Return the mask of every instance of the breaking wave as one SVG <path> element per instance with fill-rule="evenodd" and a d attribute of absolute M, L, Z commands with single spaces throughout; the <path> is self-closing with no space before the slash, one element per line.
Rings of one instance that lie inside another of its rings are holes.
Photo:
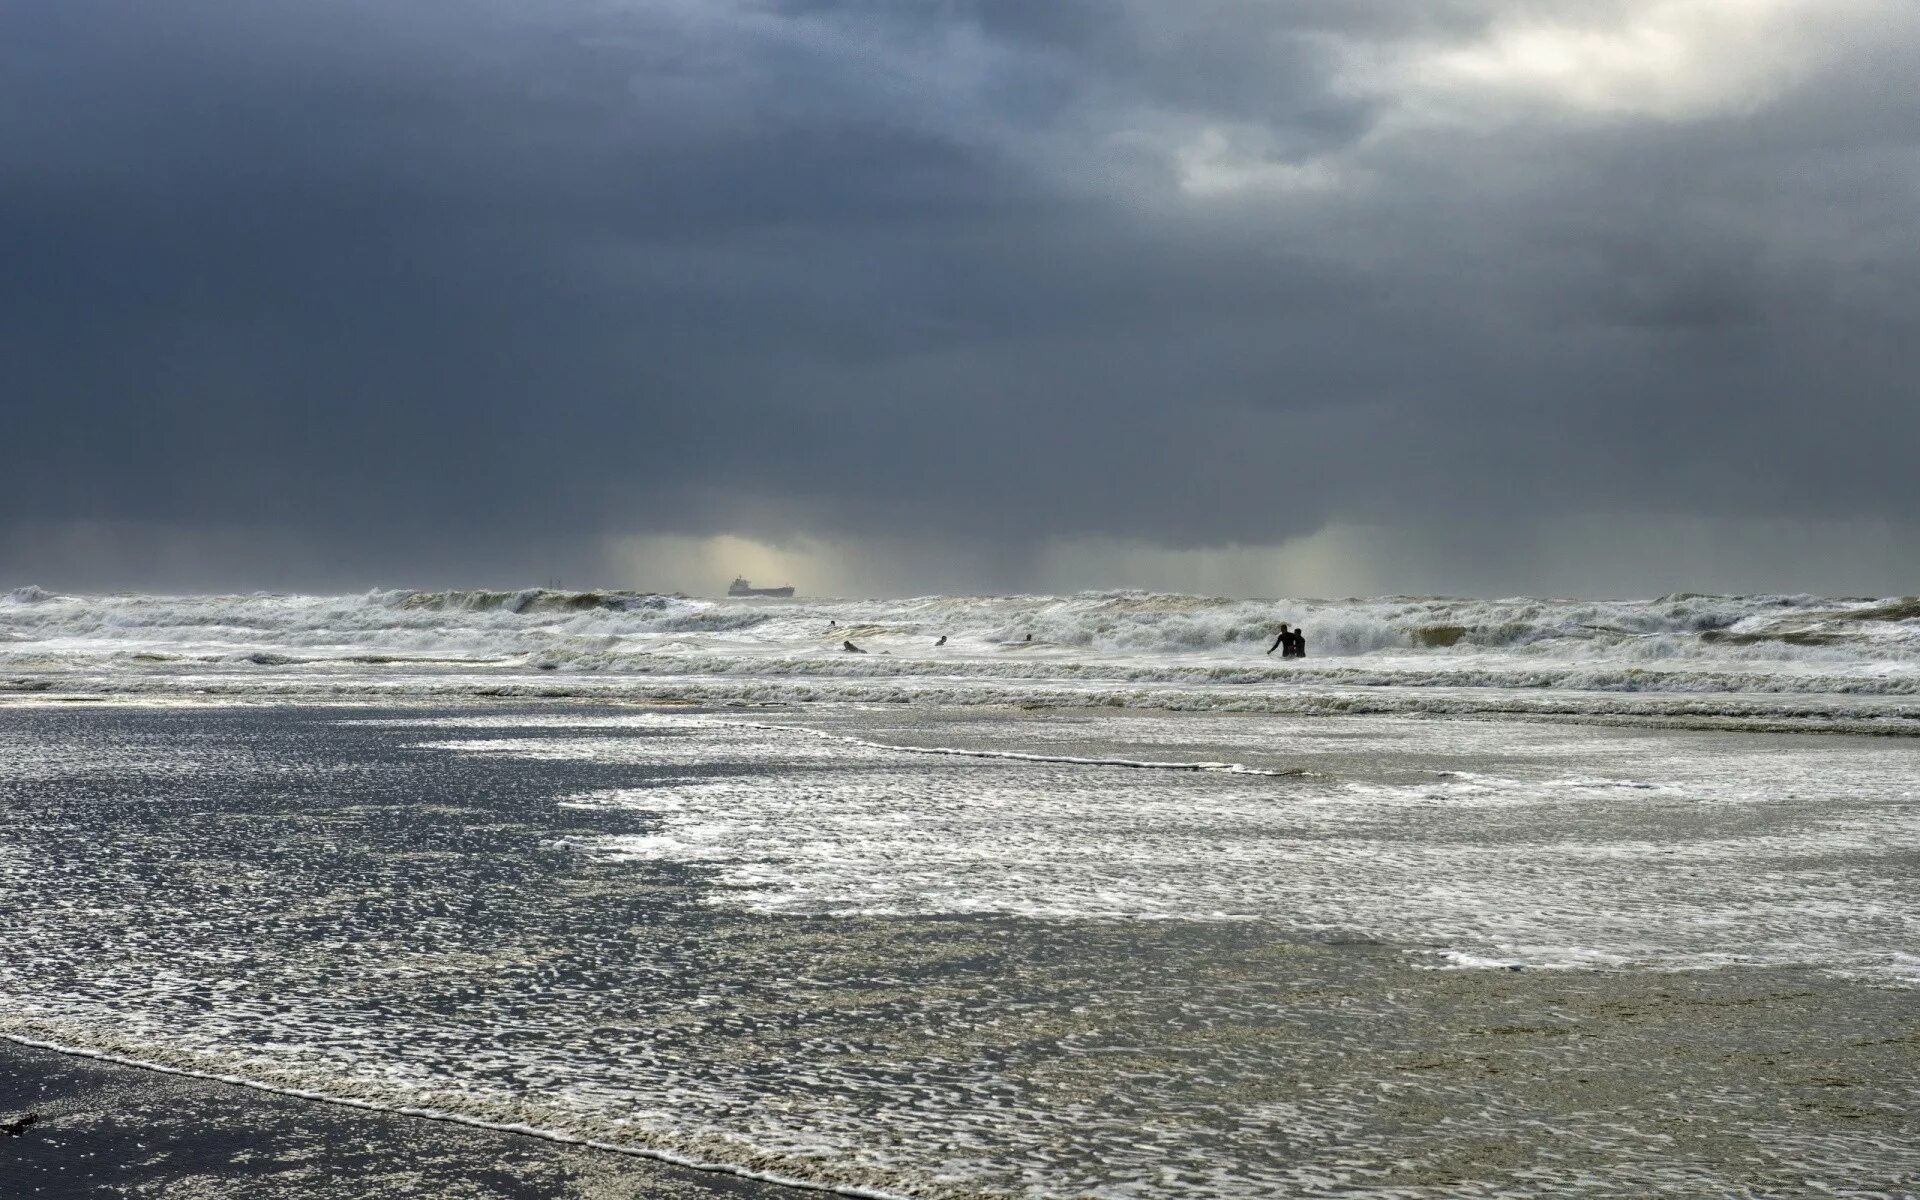
<path fill-rule="evenodd" d="M 1870 697 L 1920 697 L 1920 597 L 1853 598 L 1676 594 L 1649 600 L 1422 597 L 1252 600 L 1115 590 L 1063 596 L 924 597 L 896 600 L 709 599 L 633 590 L 378 590 L 359 595 L 73 596 L 27 586 L 9 591 L 0 605 L 0 689 L 163 690 L 190 676 L 203 691 L 261 690 L 446 694 L 459 671 L 468 689 L 527 694 L 528 679 L 628 681 L 650 696 L 677 691 L 705 701 L 754 698 L 927 699 L 954 703 L 1055 702 L 1064 694 L 1086 703 L 1287 711 L 1325 705 L 1330 694 L 1382 689 L 1463 692 Z M 1264 653 L 1283 622 L 1305 628 L 1310 658 L 1283 662 Z"/>

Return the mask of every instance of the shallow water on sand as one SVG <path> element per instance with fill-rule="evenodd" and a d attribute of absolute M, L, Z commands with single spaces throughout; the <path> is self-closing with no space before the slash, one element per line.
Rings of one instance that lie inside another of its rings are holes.
<path fill-rule="evenodd" d="M 427 1106 L 837 1185 L 928 1195 L 1623 1195 L 1806 1191 L 1822 1185 L 1899 1195 L 1919 1176 L 1920 746 L 1909 740 L 1598 730 L 1500 722 L 872 712 L 733 714 L 686 710 L 45 707 L 0 708 L 1 1031 L 383 1104 Z"/>

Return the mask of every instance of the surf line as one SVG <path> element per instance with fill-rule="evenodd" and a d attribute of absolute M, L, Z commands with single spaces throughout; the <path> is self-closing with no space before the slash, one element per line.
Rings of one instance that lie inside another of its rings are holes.
<path fill-rule="evenodd" d="M 849 1184 L 837 1184 L 794 1178 L 742 1166 L 699 1160 L 668 1150 L 623 1143 L 609 1142 L 516 1122 L 496 1121 L 448 1110 L 405 1105 L 390 1105 L 249 1079 L 242 1076 L 183 1068 L 110 1052 L 35 1038 L 27 1035 L 0 1030 L 0 1039 L 28 1047 L 181 1077 L 206 1080 L 297 1099 L 377 1113 L 427 1119 L 652 1160 L 705 1173 L 729 1175 L 780 1186 L 871 1200 L 909 1200 L 901 1195 Z"/>
<path fill-rule="evenodd" d="M 1303 768 L 1270 769 L 1229 762 L 1179 762 L 1037 754 L 1023 752 L 965 748 L 916 746 L 884 743 L 810 728 L 806 726 L 722 720 L 711 720 L 704 723 L 735 728 L 802 733 L 824 740 L 890 752 L 1076 765 L 1117 767 L 1135 769 L 1219 773 L 1280 778 L 1306 777 L 1313 773 Z"/>

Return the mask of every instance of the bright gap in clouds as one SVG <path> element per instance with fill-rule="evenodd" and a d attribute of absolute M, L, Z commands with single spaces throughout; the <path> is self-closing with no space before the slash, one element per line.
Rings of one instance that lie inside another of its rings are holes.
<path fill-rule="evenodd" d="M 1690 518 L 1635 514 L 1582 517 L 1517 525 L 1510 540 L 1492 550 L 1480 539 L 1377 526 L 1337 524 L 1279 544 L 1177 549 L 1145 541 L 1110 537 L 1056 538 L 1014 553 L 989 545 L 931 547 L 899 538 L 757 540 L 745 537 L 622 536 L 606 540 L 602 574 L 609 585 L 704 595 L 720 593 L 735 575 L 745 575 L 757 586 L 793 585 L 803 595 L 846 597 L 1002 593 L 1060 594 L 1086 590 L 1130 589 L 1238 597 L 1333 597 L 1394 594 L 1427 594 L 1645 597 L 1681 591 L 1738 594 L 1793 592 L 1882 596 L 1909 593 L 1915 584 L 1903 565 L 1920 560 L 1920 533 L 1894 522 Z"/>
<path fill-rule="evenodd" d="M 1387 98 L 1413 117 L 1484 123 L 1557 110 L 1584 117 L 1685 119 L 1751 111 L 1764 105 L 1816 69 L 1826 67 L 1873 38 L 1876 30 L 1913 21 L 1912 5 L 1884 0 L 1633 0 L 1568 7 L 1552 13 L 1521 5 L 1468 40 L 1349 45 L 1345 84 L 1357 93 Z"/>

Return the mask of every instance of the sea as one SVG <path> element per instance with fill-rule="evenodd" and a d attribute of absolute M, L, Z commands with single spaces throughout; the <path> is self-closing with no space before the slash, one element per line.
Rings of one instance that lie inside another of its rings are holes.
<path fill-rule="evenodd" d="M 1920 598 L 1678 595 L 1632 600 L 1418 597 L 1250 600 L 1132 592 L 865 600 L 710 599 L 629 591 L 377 591 L 359 595 L 77 596 L 22 586 L 0 599 L 0 1038 L 312 1098 L 520 1131 L 815 1190 L 870 1197 L 1912 1196 L 1920 1187 Z M 1305 659 L 1267 653 L 1283 621 L 1305 631 Z"/>

